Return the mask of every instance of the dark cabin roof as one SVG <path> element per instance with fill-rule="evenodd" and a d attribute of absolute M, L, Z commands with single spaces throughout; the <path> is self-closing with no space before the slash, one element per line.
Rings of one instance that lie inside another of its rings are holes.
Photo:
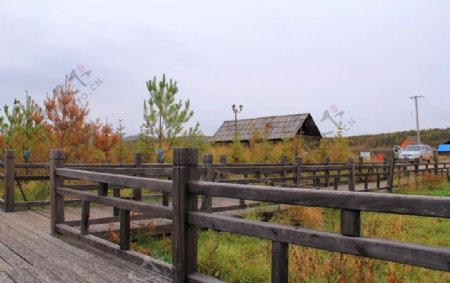
<path fill-rule="evenodd" d="M 237 132 L 241 141 L 247 141 L 251 139 L 253 133 L 256 131 L 263 133 L 267 132 L 267 136 L 268 140 L 280 140 L 288 138 L 293 138 L 300 134 L 307 136 L 322 137 L 318 128 L 314 122 L 311 115 L 308 113 L 300 114 L 280 116 L 273 116 L 250 119 L 237 120 Z M 217 131 L 212 139 L 213 142 L 230 142 L 234 140 L 235 120 L 231 120 L 229 121 L 224 121 L 220 128 Z"/>

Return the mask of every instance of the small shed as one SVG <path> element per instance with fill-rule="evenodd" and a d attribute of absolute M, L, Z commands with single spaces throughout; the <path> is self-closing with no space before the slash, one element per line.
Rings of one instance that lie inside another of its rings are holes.
<path fill-rule="evenodd" d="M 446 142 L 439 145 L 437 150 L 439 154 L 440 153 L 450 153 L 450 140 Z"/>
<path fill-rule="evenodd" d="M 238 120 L 236 122 L 236 126 L 238 137 L 241 142 L 248 142 L 255 131 L 266 134 L 269 141 L 280 141 L 287 139 L 294 138 L 298 136 L 303 136 L 308 139 L 313 139 L 318 140 L 322 138 L 321 134 L 311 115 L 308 113 L 303 114 L 299 114 L 279 116 L 271 116 L 258 118 Z M 227 121 L 224 121 L 211 140 L 216 143 L 229 143 L 233 141 L 235 137 L 235 120 L 231 120 Z"/>
<path fill-rule="evenodd" d="M 409 145 L 417 145 L 418 143 L 418 137 L 416 136 L 409 136 L 405 138 L 400 142 L 399 146 L 404 149 L 406 147 Z"/>

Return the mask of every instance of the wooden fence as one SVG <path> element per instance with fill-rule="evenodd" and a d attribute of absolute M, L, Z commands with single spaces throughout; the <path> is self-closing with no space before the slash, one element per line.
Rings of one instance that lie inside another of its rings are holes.
<path fill-rule="evenodd" d="M 62 150 L 51 151 L 50 175 L 51 179 L 51 225 L 53 234 L 87 244 L 124 258 L 170 277 L 175 282 L 220 282 L 197 271 L 198 237 L 199 229 L 206 228 L 264 239 L 272 242 L 272 282 L 288 282 L 288 257 L 289 245 L 297 245 L 365 257 L 390 261 L 446 271 L 450 271 L 450 249 L 361 236 L 361 211 L 446 218 L 450 218 L 450 198 L 397 195 L 380 193 L 376 194 L 363 192 L 359 193 L 338 191 L 219 183 L 199 180 L 198 154 L 196 149 L 182 148 L 174 150 L 174 159 L 172 171 L 173 180 L 161 180 L 144 177 L 101 173 L 69 168 L 64 168 Z M 223 197 L 292 205 L 332 208 L 341 210 L 341 233 L 334 233 L 251 220 L 242 219 L 199 210 L 198 196 Z M 144 218 L 164 218 L 172 220 L 172 252 L 173 264 L 165 263 L 130 250 L 130 224 L 134 216 Z M 106 191 L 111 184 L 136 188 L 149 188 L 173 194 L 172 206 L 143 203 L 136 200 L 127 200 L 112 196 L 92 194 L 64 186 L 64 180 L 68 178 L 94 181 L 102 184 Z M 120 234 L 120 244 L 117 245 L 89 234 L 89 214 L 91 202 L 113 207 L 119 210 Z M 76 229 L 66 222 L 64 216 L 64 198 L 68 196 L 74 196 L 82 201 L 82 214 L 79 223 L 81 229 Z"/>
<path fill-rule="evenodd" d="M 450 161 L 439 161 L 436 157 L 433 163 L 421 163 L 417 159 L 414 163 L 396 162 L 389 158 L 384 162 L 378 162 L 364 163 L 361 157 L 357 163 L 350 158 L 347 163 L 333 163 L 326 157 L 325 162 L 317 164 L 304 164 L 301 157 L 296 157 L 294 164 L 288 164 L 284 158 L 279 164 L 263 164 L 259 163 L 247 164 L 228 164 L 226 156 L 222 155 L 219 163 L 214 165 L 212 155 L 206 153 L 202 165 L 198 167 L 198 175 L 206 180 L 224 183 L 249 184 L 259 184 L 276 186 L 304 188 L 325 188 L 337 190 L 360 191 L 385 191 L 392 192 L 395 176 L 399 179 L 405 176 L 424 174 L 449 174 L 450 166 Z M 11 213 L 16 207 L 49 206 L 50 200 L 27 201 L 26 193 L 22 188 L 21 181 L 47 181 L 51 179 L 48 173 L 50 163 L 16 163 L 13 150 L 6 150 L 4 162 L 0 162 L 0 168 L 4 169 L 0 177 L 4 182 L 4 198 L 0 200 L 0 208 Z M 172 178 L 172 164 L 143 164 L 140 154 L 136 154 L 134 163 L 128 164 L 66 164 L 65 168 L 79 169 L 98 172 L 146 177 Z M 101 184 L 93 183 L 94 184 L 74 185 L 70 186 L 84 191 L 95 190 L 101 190 Z M 212 210 L 220 210 L 211 206 L 212 197 L 204 197 L 203 207 Z M 168 206 L 170 194 L 162 191 L 162 199 L 163 205 Z M 15 201 L 16 185 L 22 197 L 22 201 Z M 138 199 L 142 198 L 140 190 L 134 190 L 133 198 Z M 120 187 L 110 187 L 116 195 L 120 194 Z M 247 204 L 242 199 L 238 207 L 243 207 Z M 29 171 L 41 171 L 34 175 Z M 79 202 L 79 200 L 68 200 L 68 202 Z"/>

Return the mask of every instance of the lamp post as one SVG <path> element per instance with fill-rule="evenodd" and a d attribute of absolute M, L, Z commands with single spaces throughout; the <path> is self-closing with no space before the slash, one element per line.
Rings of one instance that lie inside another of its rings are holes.
<path fill-rule="evenodd" d="M 232 106 L 232 111 L 233 111 L 235 115 L 234 132 L 234 139 L 237 140 L 237 114 L 241 112 L 242 112 L 243 106 L 241 105 L 238 106 L 240 107 L 236 107 L 236 106 L 234 103 Z"/>

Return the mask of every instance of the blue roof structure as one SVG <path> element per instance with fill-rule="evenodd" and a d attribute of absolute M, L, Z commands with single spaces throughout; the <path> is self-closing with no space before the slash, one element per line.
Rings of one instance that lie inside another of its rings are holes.
<path fill-rule="evenodd" d="M 439 145 L 437 151 L 440 152 L 450 152 L 450 141 L 447 142 Z"/>

